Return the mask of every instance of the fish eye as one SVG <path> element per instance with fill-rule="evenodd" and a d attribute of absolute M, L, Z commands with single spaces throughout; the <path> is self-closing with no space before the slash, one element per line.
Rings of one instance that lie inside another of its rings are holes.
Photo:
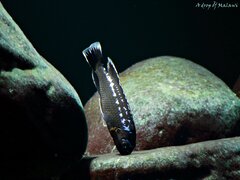
<path fill-rule="evenodd" d="M 122 139 L 121 142 L 122 145 L 124 149 L 127 149 L 131 147 L 132 146 L 130 142 L 128 142 L 130 141 L 126 139 Z"/>
<path fill-rule="evenodd" d="M 117 133 L 121 133 L 121 129 L 119 128 L 118 128 L 114 131 Z"/>

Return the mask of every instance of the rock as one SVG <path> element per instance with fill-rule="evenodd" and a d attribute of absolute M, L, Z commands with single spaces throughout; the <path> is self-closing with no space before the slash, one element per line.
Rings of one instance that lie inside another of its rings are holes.
<path fill-rule="evenodd" d="M 23 179 L 34 177 L 40 179 L 51 176 L 57 175 L 74 162 L 80 159 L 85 151 L 87 142 L 87 130 L 85 117 L 80 99 L 76 92 L 67 80 L 50 64 L 40 55 L 37 52 L 0 3 L 0 99 L 0 110 L 1 118 L 0 135 L 1 147 L 0 160 L 3 167 L 1 165 L 0 179 Z"/>
<path fill-rule="evenodd" d="M 235 84 L 233 88 L 233 90 L 237 95 L 240 99 L 240 75 L 239 77 Z"/>
<path fill-rule="evenodd" d="M 137 144 L 135 150 L 141 150 L 152 149 L 165 146 L 179 145 L 220 138 L 233 136 L 239 134 L 240 108 L 240 101 L 232 91 L 220 79 L 204 68 L 190 61 L 181 58 L 164 56 L 150 59 L 137 63 L 120 74 L 120 80 L 132 110 L 137 132 Z M 87 149 L 88 154 L 101 154 L 111 152 L 114 148 L 113 142 L 106 127 L 104 126 L 99 109 L 98 94 L 96 94 L 85 104 L 85 112 L 89 128 L 89 141 Z"/>
<path fill-rule="evenodd" d="M 108 154 L 89 157 L 85 157 L 81 163 L 65 178 L 63 180 L 79 179 L 83 178 L 88 179 L 108 180 L 113 179 L 157 179 L 166 180 L 173 179 L 177 180 L 182 179 L 240 179 L 240 173 L 239 169 L 240 165 L 240 137 L 236 137 L 234 138 L 222 139 L 202 142 L 188 145 L 158 148 L 153 150 L 149 150 L 134 152 L 130 155 L 126 156 L 122 156 L 117 154 Z M 85 172 L 80 170 L 85 167 Z"/>

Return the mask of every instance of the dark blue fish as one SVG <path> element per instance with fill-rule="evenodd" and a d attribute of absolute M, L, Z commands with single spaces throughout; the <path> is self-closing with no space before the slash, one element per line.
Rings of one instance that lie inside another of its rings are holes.
<path fill-rule="evenodd" d="M 92 78 L 100 96 L 100 107 L 102 114 L 102 116 L 106 123 L 109 131 L 112 137 L 117 148 L 121 155 L 127 155 L 131 153 L 135 147 L 136 141 L 136 132 L 134 123 L 133 119 L 127 100 L 125 96 L 122 88 L 119 81 L 119 77 L 115 67 L 111 59 L 104 56 L 102 52 L 100 42 L 95 42 L 83 51 L 83 54 L 87 61 L 90 65 L 92 69 Z"/>

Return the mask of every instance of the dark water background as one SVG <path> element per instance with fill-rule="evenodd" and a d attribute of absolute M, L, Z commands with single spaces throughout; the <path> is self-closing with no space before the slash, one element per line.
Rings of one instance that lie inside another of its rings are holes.
<path fill-rule="evenodd" d="M 232 87 L 240 73 L 240 3 L 238 3 L 239 8 L 223 8 L 214 10 L 212 9 L 208 10 L 194 7 L 198 1 L 183 1 L 175 0 L 170 1 L 150 0 L 108 0 L 104 1 L 96 0 L 86 1 L 43 0 L 39 1 L 27 0 L 1 0 L 2 4 L 21 28 L 37 50 L 43 56 L 52 64 L 68 79 L 78 92 L 84 105 L 96 90 L 92 82 L 90 69 L 83 57 L 81 51 L 95 41 L 100 41 L 106 54 L 112 58 L 119 72 L 124 70 L 133 64 L 146 58 L 164 55 L 169 55 L 183 57 L 191 60 L 205 67 L 215 74 Z"/>

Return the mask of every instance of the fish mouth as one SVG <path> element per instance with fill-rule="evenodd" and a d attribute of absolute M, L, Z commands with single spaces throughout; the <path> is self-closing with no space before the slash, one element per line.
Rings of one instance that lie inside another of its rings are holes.
<path fill-rule="evenodd" d="M 129 140 L 125 139 L 121 139 L 121 141 L 117 147 L 117 148 L 121 155 L 127 155 L 131 154 L 132 150 L 133 152 L 134 147 L 130 142 Z"/>

